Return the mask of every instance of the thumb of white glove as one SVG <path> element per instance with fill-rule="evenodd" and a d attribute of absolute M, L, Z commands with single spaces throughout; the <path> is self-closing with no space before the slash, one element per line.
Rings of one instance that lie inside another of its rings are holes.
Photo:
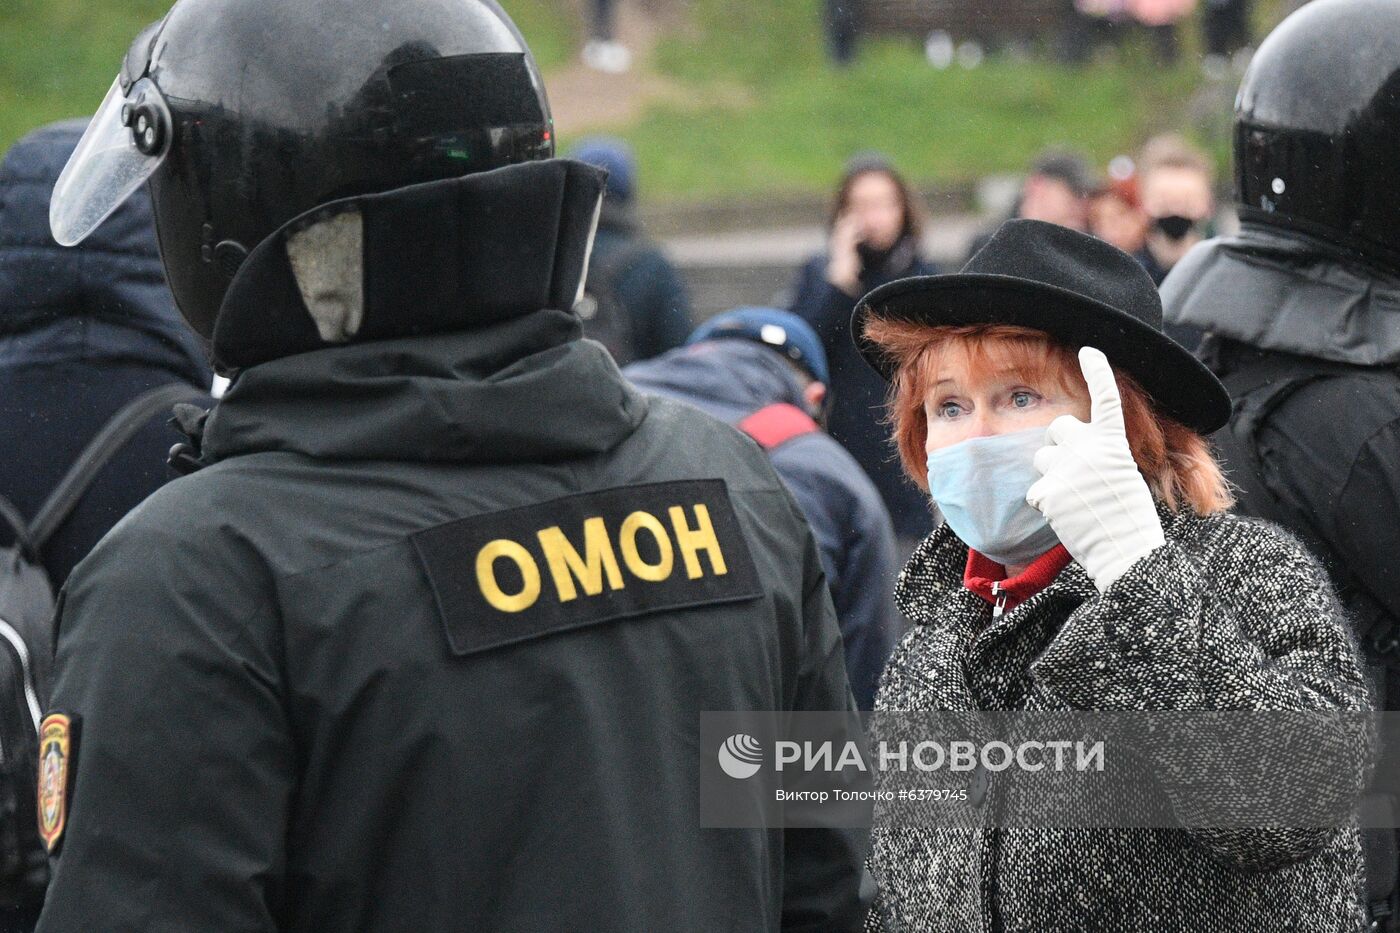
<path fill-rule="evenodd" d="M 1046 446 L 1036 453 L 1033 465 L 1044 475 L 1027 490 L 1026 502 L 1043 513 L 1066 550 L 1083 566 L 1101 594 L 1134 563 L 1166 541 L 1150 490 L 1132 457 L 1126 435 L 1119 393 L 1111 366 L 1102 352 L 1089 346 L 1079 351 L 1079 360 L 1091 397 L 1091 420 L 1087 424 L 1071 416 L 1060 416 L 1047 427 Z"/>

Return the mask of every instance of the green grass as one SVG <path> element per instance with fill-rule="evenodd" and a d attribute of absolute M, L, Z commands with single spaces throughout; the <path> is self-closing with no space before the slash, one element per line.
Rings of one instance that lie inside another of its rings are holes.
<path fill-rule="evenodd" d="M 654 106 L 628 134 L 648 172 L 648 187 L 684 199 L 779 190 L 826 190 L 850 154 L 870 148 L 886 153 L 914 179 L 925 184 L 956 182 L 989 173 L 1021 170 L 1037 151 L 1051 145 L 1075 146 L 1103 163 L 1117 153 L 1134 151 L 1151 132 L 1175 127 L 1197 77 L 1191 69 L 1164 70 L 1148 63 L 1068 68 L 1045 62 L 990 60 L 977 69 L 934 70 L 906 43 L 885 42 L 866 47 L 858 66 L 837 72 L 819 62 L 799 62 L 771 72 L 764 58 L 742 94 L 721 84 L 696 94 L 705 104 Z"/>
<path fill-rule="evenodd" d="M 33 128 L 58 119 L 92 115 L 114 79 L 131 42 L 144 26 L 161 18 L 172 4 L 171 0 L 0 0 L 0 152 Z M 504 4 L 530 42 L 543 68 L 551 67 L 569 58 L 576 40 L 574 18 L 558 14 L 558 0 L 505 0 Z"/>
<path fill-rule="evenodd" d="M 1101 163 L 1122 152 L 1134 152 L 1150 134 L 1186 125 L 1189 98 L 1201 81 L 1193 54 L 1184 55 L 1181 67 L 1165 69 L 1154 62 L 1142 42 L 1129 43 L 1118 61 L 1074 68 L 1039 59 L 990 58 L 977 69 L 936 70 L 927 65 L 917 41 L 890 39 L 866 41 L 854 66 L 838 71 L 825 64 L 817 0 L 756 3 L 746 0 L 691 0 L 692 33 L 663 40 L 654 57 L 657 70 L 692 89 L 690 101 L 654 105 L 626 133 L 646 168 L 646 188 L 659 195 L 687 200 L 778 191 L 826 191 L 851 154 L 871 148 L 886 153 L 919 184 L 959 183 L 992 172 L 1021 171 L 1037 152 L 1050 145 L 1076 146 Z M 1194 23 L 1182 32 L 1189 48 L 1195 37 Z"/>
<path fill-rule="evenodd" d="M 140 29 L 163 16 L 169 5 L 165 0 L 117 0 L 113 2 L 74 2 L 70 0 L 6 0 L 0 7 L 0 148 L 5 148 L 32 128 L 57 119 L 92 115 L 116 76 L 127 49 Z"/>
<path fill-rule="evenodd" d="M 527 41 L 541 69 L 552 69 L 572 59 L 579 42 L 582 25 L 572 11 L 561 11 L 562 0 L 501 0 L 501 5 L 516 23 Z"/>

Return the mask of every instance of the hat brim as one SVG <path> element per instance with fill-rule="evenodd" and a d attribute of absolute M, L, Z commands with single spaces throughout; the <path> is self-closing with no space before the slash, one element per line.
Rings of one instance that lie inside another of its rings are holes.
<path fill-rule="evenodd" d="M 1209 434 L 1228 422 L 1231 412 L 1230 395 L 1217 378 L 1193 355 L 1169 337 L 1127 313 L 1081 294 L 1037 281 L 996 274 L 962 273 L 901 279 L 879 287 L 860 300 L 852 317 L 852 335 L 864 359 L 887 380 L 892 377 L 896 362 L 863 334 L 871 316 L 936 326 L 1007 324 L 1043 331 L 1070 347 L 1092 346 L 1104 352 L 1111 363 L 1133 377 L 1163 413 L 1202 434 Z"/>

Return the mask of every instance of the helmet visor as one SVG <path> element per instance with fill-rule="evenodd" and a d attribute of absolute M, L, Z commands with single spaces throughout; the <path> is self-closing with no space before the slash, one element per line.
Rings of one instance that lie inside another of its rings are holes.
<path fill-rule="evenodd" d="M 115 81 L 54 186 L 50 207 L 50 226 L 54 239 L 63 246 L 73 246 L 83 241 L 159 168 L 169 151 L 172 132 L 169 110 L 154 83 L 147 78 L 136 82 L 124 94 L 120 78 Z"/>

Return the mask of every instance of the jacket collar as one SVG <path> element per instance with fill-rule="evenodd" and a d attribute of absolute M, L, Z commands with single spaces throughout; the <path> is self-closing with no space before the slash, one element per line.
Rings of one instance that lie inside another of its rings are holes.
<path fill-rule="evenodd" d="M 288 356 L 343 345 L 323 340 L 303 299 L 288 250 L 289 242 L 312 227 L 345 214 L 357 214 L 361 240 L 363 318 L 349 342 L 379 341 L 418 334 L 449 333 L 498 323 L 546 308 L 570 310 L 580 295 L 602 199 L 603 172 L 570 160 L 547 160 L 335 201 L 298 216 L 262 241 L 239 267 L 223 300 L 212 339 L 213 358 L 221 371 L 233 371 Z"/>
<path fill-rule="evenodd" d="M 1060 543 L 1039 557 L 1014 578 L 1008 578 L 1004 566 L 969 548 L 963 579 L 963 586 L 994 605 L 1002 593 L 1006 595 L 1005 609 L 1011 610 L 1031 596 L 1049 586 L 1071 560 L 1068 550 Z"/>
<path fill-rule="evenodd" d="M 581 323 L 567 311 L 541 310 L 461 332 L 346 345 L 282 358 L 242 371 L 205 423 L 185 426 L 199 434 L 197 455 L 203 464 L 242 454 L 275 450 L 328 459 L 492 463 L 542 462 L 587 456 L 609 451 L 633 432 L 647 414 L 646 399 L 625 381 L 602 345 L 581 339 Z"/>
<path fill-rule="evenodd" d="M 1302 236 L 1293 236 L 1247 224 L 1237 236 L 1216 238 L 1197 245 L 1169 274 L 1161 289 L 1165 318 L 1170 322 L 1195 326 L 1211 333 L 1264 349 L 1365 366 L 1400 364 L 1400 278 L 1344 262 Z"/>

